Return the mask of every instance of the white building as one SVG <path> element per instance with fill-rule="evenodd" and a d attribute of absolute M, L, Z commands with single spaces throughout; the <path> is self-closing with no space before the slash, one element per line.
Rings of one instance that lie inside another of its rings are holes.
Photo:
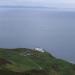
<path fill-rule="evenodd" d="M 42 52 L 46 52 L 41 48 L 35 48 L 35 50 Z"/>

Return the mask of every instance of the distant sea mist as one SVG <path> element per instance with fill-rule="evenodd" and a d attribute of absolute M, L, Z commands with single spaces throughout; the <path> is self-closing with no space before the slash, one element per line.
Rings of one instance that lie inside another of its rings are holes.
<path fill-rule="evenodd" d="M 38 47 L 43 48 L 47 50 L 53 54 L 53 55 L 58 57 L 61 58 L 66 59 L 72 62 L 75 62 L 75 12 L 65 11 L 57 11 L 53 9 L 53 10 L 48 9 L 44 8 L 46 9 L 38 8 L 0 8 L 0 47 L 3 48 L 25 48 L 23 47 L 29 48 L 33 48 Z"/>

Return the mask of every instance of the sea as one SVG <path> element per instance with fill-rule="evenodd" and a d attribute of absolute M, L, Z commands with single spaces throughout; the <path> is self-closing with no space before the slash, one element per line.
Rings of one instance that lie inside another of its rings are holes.
<path fill-rule="evenodd" d="M 0 48 L 42 48 L 46 50 L 52 54 L 54 54 L 52 55 L 58 58 L 62 58 L 64 60 L 71 61 L 69 62 L 75 63 L 75 11 L 66 11 L 54 9 L 44 8 L 27 8 L 23 7 L 25 8 L 0 8 Z"/>

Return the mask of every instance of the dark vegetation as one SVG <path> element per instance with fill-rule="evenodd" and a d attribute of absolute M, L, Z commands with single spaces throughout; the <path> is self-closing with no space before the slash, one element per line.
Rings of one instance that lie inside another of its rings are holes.
<path fill-rule="evenodd" d="M 42 53 L 42 52 L 37 51 L 33 49 L 19 48 L 15 49 L 0 49 L 0 75 L 75 75 L 75 65 L 66 61 L 59 59 L 58 59 L 54 57 L 50 54 L 47 52 Z"/>
<path fill-rule="evenodd" d="M 0 75 L 49 75 L 46 71 L 42 70 L 34 70 L 23 72 L 15 72 L 7 70 L 0 70 Z"/>

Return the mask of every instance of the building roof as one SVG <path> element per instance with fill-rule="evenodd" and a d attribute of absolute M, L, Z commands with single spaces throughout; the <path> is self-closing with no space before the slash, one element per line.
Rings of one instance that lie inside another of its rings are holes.
<path fill-rule="evenodd" d="M 41 48 L 35 48 L 35 50 L 42 52 L 46 52 Z"/>

